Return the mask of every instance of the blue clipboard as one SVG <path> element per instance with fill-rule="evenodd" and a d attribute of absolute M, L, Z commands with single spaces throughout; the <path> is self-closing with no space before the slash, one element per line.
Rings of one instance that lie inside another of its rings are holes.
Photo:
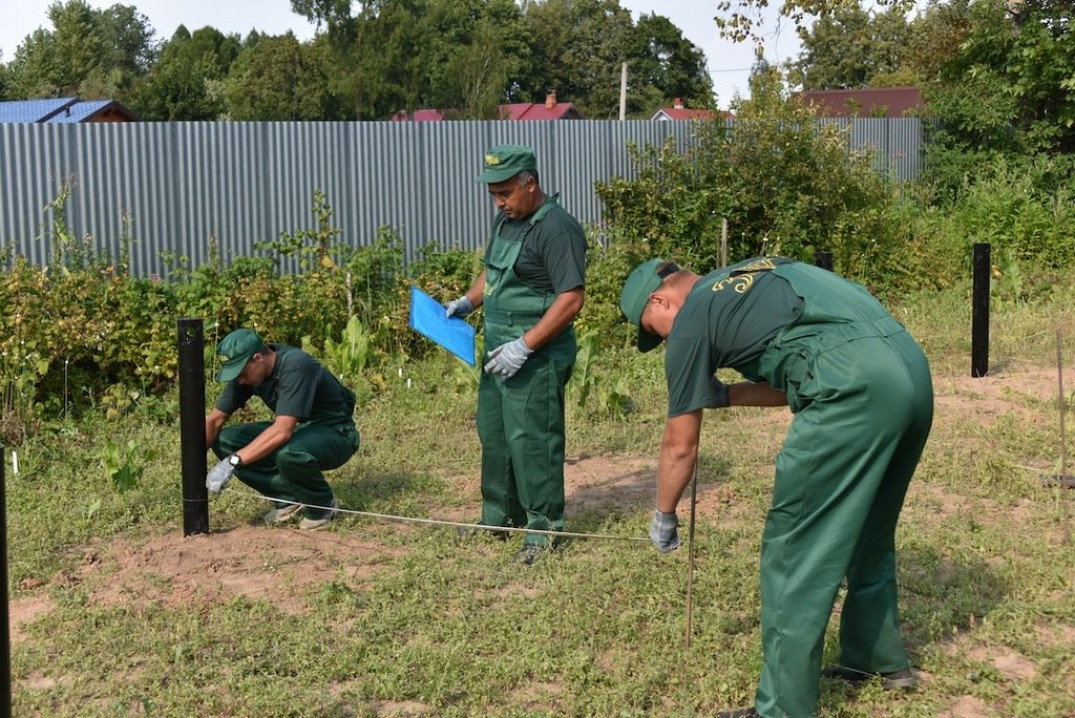
<path fill-rule="evenodd" d="M 445 317 L 445 307 L 412 284 L 409 323 L 412 328 L 460 358 L 472 366 L 476 366 L 475 351 L 475 328 L 458 317 Z"/>

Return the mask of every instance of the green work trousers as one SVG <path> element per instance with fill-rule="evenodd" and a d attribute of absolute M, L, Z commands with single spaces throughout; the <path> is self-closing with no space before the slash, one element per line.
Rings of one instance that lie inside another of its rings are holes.
<path fill-rule="evenodd" d="M 764 663 L 754 705 L 761 716 L 812 716 L 816 712 L 824 636 L 838 589 L 846 577 L 847 594 L 840 617 L 840 665 L 869 672 L 892 672 L 910 667 L 899 629 L 894 536 L 899 513 L 931 426 L 933 407 L 932 387 L 927 360 L 915 342 L 902 328 L 879 332 L 853 324 L 820 330 L 816 335 L 799 337 L 767 351 L 781 355 L 763 359 L 781 364 L 791 406 L 796 412 L 777 460 L 773 499 L 763 533 L 761 563 L 761 621 Z"/>
<path fill-rule="evenodd" d="M 325 478 L 323 472 L 343 465 L 359 448 L 359 435 L 352 424 L 321 425 L 316 423 L 297 426 L 290 440 L 270 455 L 249 464 L 243 464 L 234 475 L 244 483 L 267 497 L 313 506 L 330 507 L 334 498 L 333 492 Z M 248 445 L 272 423 L 265 421 L 227 426 L 222 429 L 212 449 L 218 457 L 223 458 Z M 306 515 L 314 519 L 322 517 L 326 512 L 321 509 L 307 509 Z"/>
<path fill-rule="evenodd" d="M 512 526 L 558 531 L 563 529 L 565 499 L 563 466 L 565 453 L 564 397 L 566 384 L 571 374 L 572 362 L 555 353 L 538 350 L 531 356 L 516 375 L 509 378 L 483 373 L 480 380 L 477 413 L 477 426 L 482 448 L 482 523 L 491 526 Z M 526 534 L 525 544 L 542 546 L 549 545 L 549 536 Z"/>

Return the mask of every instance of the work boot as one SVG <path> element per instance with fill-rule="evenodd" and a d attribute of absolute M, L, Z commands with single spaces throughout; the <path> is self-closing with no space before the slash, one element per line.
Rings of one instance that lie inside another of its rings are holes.
<path fill-rule="evenodd" d="M 717 713 L 717 718 L 761 718 L 753 706 L 748 708 L 725 711 L 721 711 Z"/>
<path fill-rule="evenodd" d="M 482 532 L 487 532 L 496 539 L 503 541 L 507 540 L 510 532 L 502 531 L 498 531 L 491 529 L 476 528 L 476 526 L 460 526 L 457 530 L 457 536 L 462 539 L 467 539 L 479 536 Z M 473 522 L 476 525 L 481 525 L 481 520 Z"/>
<path fill-rule="evenodd" d="M 547 547 L 531 544 L 527 544 L 515 555 L 515 561 L 526 566 L 531 566 L 543 556 L 548 551 Z"/>
<path fill-rule="evenodd" d="M 915 688 L 917 680 L 914 674 L 910 668 L 898 671 L 885 673 L 866 672 L 840 666 L 824 669 L 821 677 L 838 679 L 854 684 L 859 684 L 874 679 L 880 679 L 884 691 L 901 690 L 911 690 Z"/>
<path fill-rule="evenodd" d="M 299 525 L 299 529 L 304 530 L 314 530 L 319 529 L 325 526 L 334 518 L 337 513 L 337 504 L 334 498 L 330 509 L 323 511 L 323 515 L 317 518 L 303 518 Z"/>
<path fill-rule="evenodd" d="M 300 511 L 306 507 L 300 504 L 294 504 L 288 504 L 277 506 L 264 515 L 264 522 L 268 524 L 273 524 L 285 521 L 291 518 Z"/>

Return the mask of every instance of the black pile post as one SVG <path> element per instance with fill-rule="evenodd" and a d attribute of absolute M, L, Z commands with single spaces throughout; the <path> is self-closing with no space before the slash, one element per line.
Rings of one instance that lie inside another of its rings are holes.
<path fill-rule="evenodd" d="M 208 511 L 208 493 L 205 485 L 206 465 L 204 345 L 203 319 L 178 319 L 178 367 L 179 379 L 183 509 L 184 536 L 200 533 L 209 533 Z"/>
<path fill-rule="evenodd" d="M 833 255 L 831 251 L 817 251 L 815 254 L 815 266 L 831 271 L 833 270 Z"/>
<path fill-rule="evenodd" d="M 972 331 L 972 360 L 971 375 L 975 378 L 985 377 L 989 368 L 989 346 L 991 259 L 991 245 L 987 243 L 975 243 L 973 247 Z"/>
<path fill-rule="evenodd" d="M 0 667 L 4 674 L 0 677 L 0 691 L 4 692 L 0 698 L 0 714 L 6 718 L 12 715 L 10 635 L 9 595 L 8 584 L 8 552 L 6 510 L 6 489 L 5 456 L 4 447 L 0 443 L 0 552 L 0 587 L 2 602 L 0 637 Z"/>

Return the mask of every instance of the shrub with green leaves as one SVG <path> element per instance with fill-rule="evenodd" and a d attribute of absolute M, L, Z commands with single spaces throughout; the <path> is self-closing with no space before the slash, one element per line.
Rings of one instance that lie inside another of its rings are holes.
<path fill-rule="evenodd" d="M 818 126 L 811 110 L 784 96 L 779 73 L 774 70 L 753 77 L 751 99 L 740 103 L 733 128 L 721 120 L 696 124 L 694 142 L 688 151 L 680 153 L 671 141 L 660 147 L 630 148 L 637 174 L 635 180 L 617 179 L 596 188 L 604 203 L 609 235 L 629 244 L 632 261 L 648 256 L 671 257 L 703 273 L 720 265 L 721 220 L 728 220 L 728 261 L 770 253 L 811 261 L 816 250 L 832 251 L 839 271 L 871 284 L 887 278 L 886 258 L 898 250 L 902 236 L 890 217 L 896 192 L 887 180 L 874 170 L 870 152 L 848 150 L 846 132 L 833 125 Z"/>

